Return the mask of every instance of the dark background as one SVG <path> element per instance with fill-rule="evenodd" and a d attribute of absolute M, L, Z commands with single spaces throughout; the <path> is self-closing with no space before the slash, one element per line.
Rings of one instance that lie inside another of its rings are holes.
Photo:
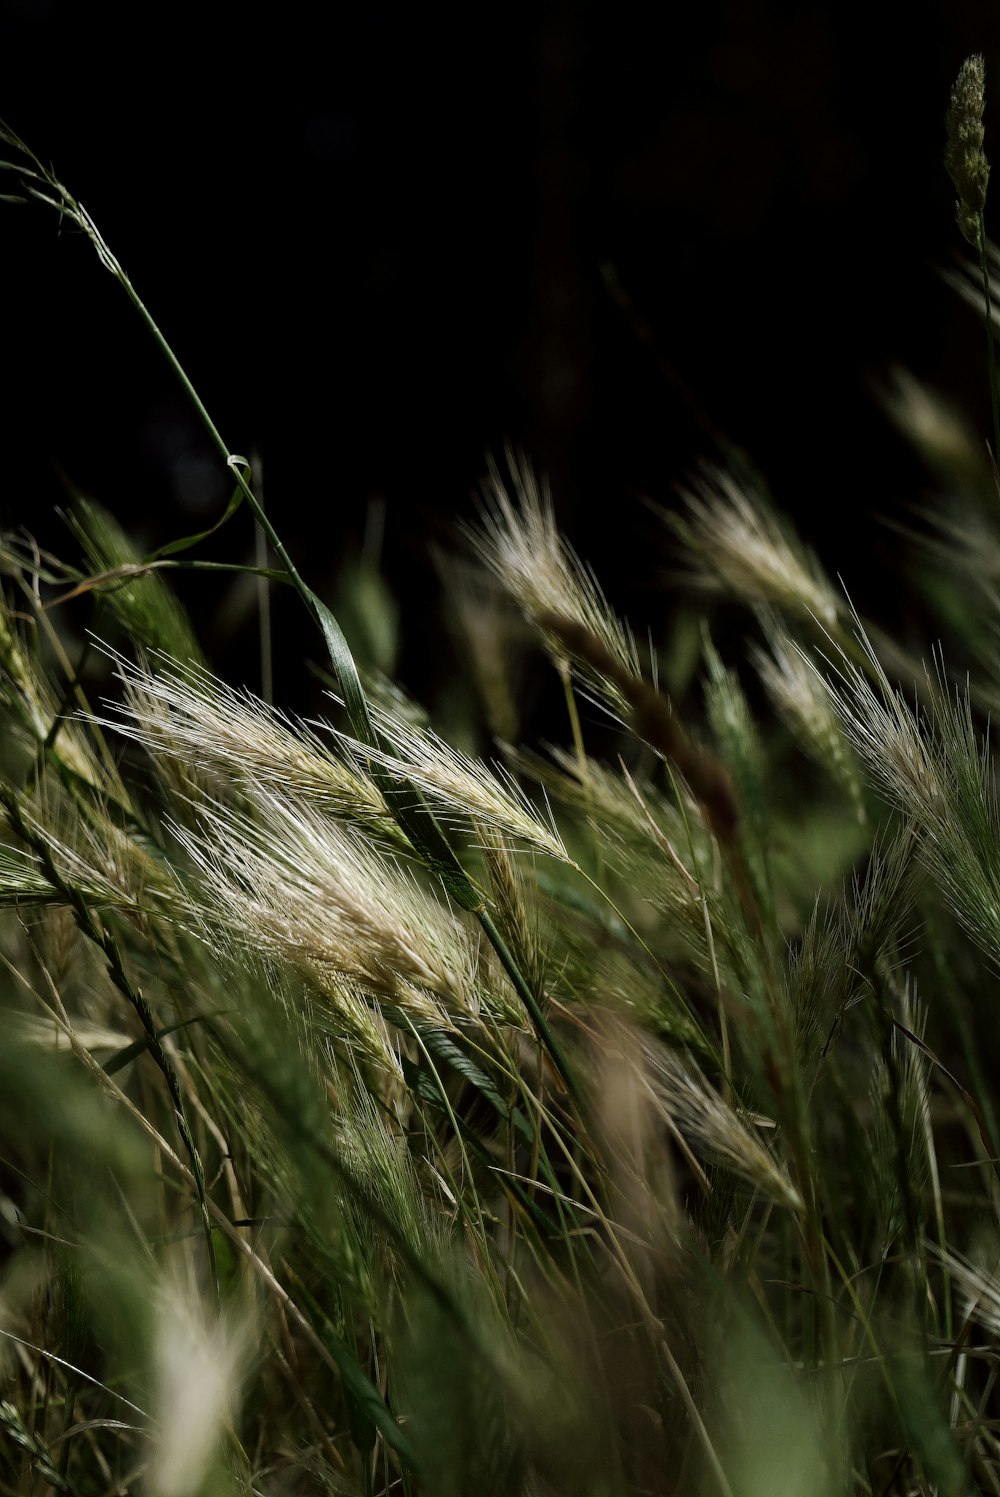
<path fill-rule="evenodd" d="M 872 516 L 899 513 L 927 482 L 873 400 L 873 385 L 902 363 L 959 398 L 984 434 L 989 428 L 981 329 L 937 274 L 962 251 L 941 159 L 949 87 L 965 54 L 985 51 L 990 82 L 1000 58 L 1000 10 L 973 3 L 899 4 L 505 5 L 456 8 L 333 5 L 113 7 L 56 0 L 3 0 L 0 112 L 85 203 L 156 316 L 234 450 L 261 454 L 267 505 L 310 582 L 329 593 L 346 548 L 359 542 L 373 496 L 385 501 L 385 571 L 406 605 L 403 671 L 420 691 L 436 585 L 426 546 L 470 512 L 487 451 L 515 441 L 549 474 L 564 527 L 641 629 L 663 609 L 661 574 L 670 557 L 642 499 L 664 500 L 713 446 L 712 425 L 745 450 L 832 570 L 877 599 L 896 544 Z M 66 545 L 52 511 L 67 495 L 59 473 L 108 506 L 150 546 L 206 524 L 228 497 L 227 478 L 136 314 L 86 244 L 37 208 L 1 208 L 0 264 L 3 303 L 1 519 Z M 182 583 L 220 664 L 231 663 L 230 598 L 217 579 Z M 249 556 L 250 523 L 241 515 L 215 554 Z M 989 106 L 986 145 L 1000 151 L 1000 110 Z M 278 606 L 279 647 L 297 605 Z M 609 289 L 609 275 L 628 293 L 631 317 Z"/>

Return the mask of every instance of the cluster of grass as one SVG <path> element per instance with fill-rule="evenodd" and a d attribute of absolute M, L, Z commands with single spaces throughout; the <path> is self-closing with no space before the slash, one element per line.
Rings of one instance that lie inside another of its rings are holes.
<path fill-rule="evenodd" d="M 754 643 L 736 669 L 701 630 L 699 681 L 683 668 L 682 638 L 648 659 L 556 527 L 549 497 L 520 459 L 491 475 L 468 546 L 480 579 L 453 599 L 484 720 L 508 733 L 517 716 L 510 659 L 530 631 L 566 704 L 568 749 L 497 748 L 489 762 L 453 749 L 395 689 L 361 674 L 337 621 L 296 570 L 248 479 L 174 362 L 235 479 L 233 504 L 250 508 L 276 556 L 273 580 L 296 588 L 325 641 L 338 688 L 326 721 L 305 723 L 214 677 L 166 577 L 199 550 L 200 536 L 143 557 L 99 506 L 75 507 L 76 566 L 7 536 L 0 551 L 0 963 L 0 1491 L 200 1493 L 654 1494 L 1000 1492 L 1000 1133 L 997 1119 L 1000 824 L 989 713 L 1000 693 L 1000 509 L 995 472 L 957 419 L 901 378 L 894 408 L 940 467 L 949 502 L 915 539 L 931 639 L 945 627 L 955 658 L 909 656 L 863 622 L 759 491 L 721 469 L 701 473 L 672 523 L 691 587 L 743 603 Z M 17 196 L 50 204 L 89 237 L 172 361 L 170 350 L 85 210 L 8 134 Z M 949 159 L 991 311 L 976 136 L 959 89 Z M 69 597 L 94 609 L 90 635 L 63 629 Z M 586 742 L 596 707 L 612 750 L 599 762 Z"/>

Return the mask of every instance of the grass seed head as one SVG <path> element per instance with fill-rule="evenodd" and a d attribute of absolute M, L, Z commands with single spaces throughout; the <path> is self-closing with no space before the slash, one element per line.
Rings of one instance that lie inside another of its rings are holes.
<path fill-rule="evenodd" d="M 511 775 L 500 766 L 493 767 L 458 750 L 430 730 L 400 722 L 384 713 L 372 714 L 381 737 L 394 749 L 378 751 L 345 735 L 337 735 L 361 774 L 365 763 L 378 763 L 404 786 L 410 784 L 427 796 L 446 819 L 463 823 L 478 822 L 493 828 L 498 834 L 563 862 L 572 862 L 552 818 L 539 813 Z"/>
<path fill-rule="evenodd" d="M 259 787 L 249 814 L 218 805 L 202 807 L 198 831 L 178 829 L 177 833 L 201 872 L 200 896 L 210 911 L 209 928 L 249 952 L 266 952 L 289 965 L 333 1000 L 341 995 L 344 980 L 376 1001 L 395 1004 L 428 1023 L 449 1023 L 448 1014 L 470 1018 L 478 1012 L 473 948 L 458 919 L 360 836 L 316 810 Z"/>
<path fill-rule="evenodd" d="M 826 627 L 833 628 L 840 608 L 835 594 L 811 554 L 789 535 L 757 494 L 751 498 L 722 470 L 708 469 L 696 486 L 685 493 L 687 515 L 677 517 L 673 525 L 690 550 L 689 579 L 702 588 L 725 592 L 752 603 L 768 603 L 794 614 L 819 620 Z"/>
<path fill-rule="evenodd" d="M 686 1062 L 673 1052 L 663 1049 L 655 1055 L 652 1085 L 661 1105 L 680 1130 L 696 1147 L 727 1165 L 770 1200 L 797 1214 L 804 1211 L 802 1197 L 779 1162 L 760 1140 L 748 1121 L 721 1097 L 691 1062 Z"/>
<path fill-rule="evenodd" d="M 566 639 L 556 636 L 545 622 L 557 618 L 593 637 L 614 661 L 616 670 L 636 677 L 641 674 L 635 643 L 627 627 L 613 614 L 594 575 L 559 534 L 548 488 L 540 484 L 526 462 L 509 457 L 516 498 L 512 499 L 495 465 L 485 487 L 481 527 L 469 531 L 471 542 L 480 558 L 522 610 L 529 622 L 539 629 L 555 659 L 567 659 Z"/>
<path fill-rule="evenodd" d="M 847 791 L 859 821 L 865 821 L 862 786 L 858 766 L 830 700 L 829 694 L 810 660 L 797 645 L 776 627 L 768 627 L 770 654 L 755 645 L 753 652 L 758 672 L 771 700 L 803 749 Z"/>
<path fill-rule="evenodd" d="M 384 802 L 369 777 L 337 760 L 315 733 L 250 694 L 230 688 L 197 663 L 183 663 L 157 656 L 155 669 L 118 659 L 118 673 L 124 687 L 124 702 L 100 722 L 141 744 L 156 759 L 177 765 L 182 770 L 187 794 L 197 787 L 192 777 L 202 776 L 202 791 L 256 783 L 288 797 L 298 797 L 353 822 L 388 833 L 391 823 Z"/>
<path fill-rule="evenodd" d="M 979 241 L 979 219 L 985 205 L 990 168 L 984 153 L 985 65 L 983 54 L 973 54 L 964 61 L 954 85 L 946 118 L 946 137 L 945 165 L 957 193 L 956 213 L 959 227 L 966 240 L 975 247 Z"/>
<path fill-rule="evenodd" d="M 190 1290 L 175 1286 L 162 1288 L 156 1306 L 156 1328 L 153 1348 L 156 1389 L 157 1441 L 148 1477 L 148 1490 L 156 1497 L 193 1497 L 206 1490 L 206 1480 L 221 1441 L 232 1426 L 251 1338 L 248 1326 L 233 1318 L 217 1318 L 205 1303 Z"/>

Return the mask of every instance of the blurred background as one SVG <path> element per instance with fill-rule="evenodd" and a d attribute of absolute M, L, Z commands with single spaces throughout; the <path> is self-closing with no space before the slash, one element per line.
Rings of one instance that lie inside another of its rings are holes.
<path fill-rule="evenodd" d="M 642 634 L 668 606 L 670 546 L 644 500 L 670 505 L 685 476 L 730 441 L 765 475 L 774 499 L 863 601 L 886 603 L 886 575 L 899 543 L 876 517 L 901 515 L 928 483 L 875 397 L 899 364 L 959 400 L 985 437 L 990 422 L 981 326 L 939 275 L 963 254 L 942 159 L 944 114 L 956 69 L 971 50 L 987 54 L 987 153 L 1000 160 L 1000 10 L 955 0 L 909 5 L 706 3 L 689 7 L 540 3 L 472 7 L 152 5 L 127 9 L 68 0 L 3 0 L 0 112 L 87 206 L 170 340 L 234 450 L 259 454 L 266 504 L 311 584 L 333 600 L 344 558 L 368 542 L 403 604 L 402 676 L 425 695 L 438 658 L 437 583 L 429 546 L 451 544 L 492 452 L 516 443 L 550 479 L 563 526 Z M 105 504 L 149 547 L 210 523 L 228 498 L 227 477 L 145 329 L 87 244 L 39 208 L 2 208 L 4 458 L 0 518 L 73 552 L 55 513 L 71 485 Z M 246 647 L 246 597 L 217 578 L 181 582 L 218 666 L 232 673 Z M 299 604 L 276 600 L 277 649 L 298 659 Z M 211 553 L 242 561 L 253 556 L 250 521 L 240 515 Z"/>

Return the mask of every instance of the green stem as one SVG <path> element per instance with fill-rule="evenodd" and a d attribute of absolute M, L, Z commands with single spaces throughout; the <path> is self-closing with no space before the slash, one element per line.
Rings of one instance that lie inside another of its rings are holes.
<path fill-rule="evenodd" d="M 231 470 L 247 503 L 290 579 L 311 613 L 315 612 L 312 595 L 243 473 L 243 467 L 250 464 L 231 450 L 219 431 L 202 400 L 166 338 L 117 260 L 112 257 L 101 239 L 104 252 L 110 259 L 109 268 L 120 282 L 177 377 L 223 459 Z"/>

